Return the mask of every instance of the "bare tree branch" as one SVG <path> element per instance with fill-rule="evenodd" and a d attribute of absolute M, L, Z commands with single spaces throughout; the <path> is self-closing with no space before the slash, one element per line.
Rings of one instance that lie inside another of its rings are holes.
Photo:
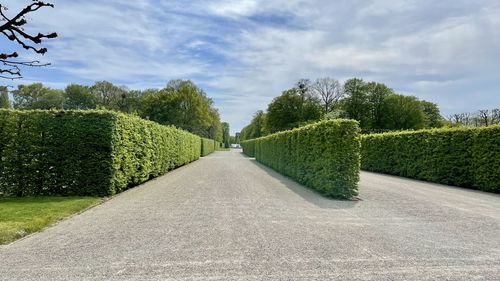
<path fill-rule="evenodd" d="M 343 96 L 342 87 L 338 80 L 328 77 L 318 79 L 313 83 L 311 87 L 315 94 L 320 97 L 324 105 L 325 113 L 332 111 L 334 107 Z"/>
<path fill-rule="evenodd" d="M 56 32 L 47 34 L 39 33 L 36 35 L 31 35 L 24 30 L 23 26 L 27 23 L 26 16 L 30 13 L 34 12 L 44 7 L 49 7 L 54 8 L 53 4 L 42 1 L 32 0 L 32 3 L 23 9 L 13 17 L 9 18 L 4 12 L 8 9 L 4 5 L 0 4 L 0 22 L 4 22 L 0 27 L 0 31 L 7 39 L 16 43 L 26 50 L 31 50 L 38 54 L 44 55 L 48 49 L 43 47 L 39 48 L 31 44 L 41 44 L 46 39 L 56 38 L 58 36 Z M 37 60 L 29 61 L 20 61 L 12 60 L 20 56 L 16 52 L 0 52 L 0 63 L 4 65 L 0 67 L 0 78 L 9 79 L 17 79 L 22 78 L 21 67 L 42 67 L 50 65 L 50 63 L 41 63 Z"/>

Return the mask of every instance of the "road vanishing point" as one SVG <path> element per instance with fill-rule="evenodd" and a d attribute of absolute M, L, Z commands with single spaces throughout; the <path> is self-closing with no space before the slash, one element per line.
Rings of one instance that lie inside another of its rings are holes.
<path fill-rule="evenodd" d="M 500 280 L 500 195 L 365 172 L 361 173 L 359 201 L 342 201 L 325 198 L 245 156 L 238 149 L 230 152 L 218 152 L 123 193 L 94 208 L 65 220 L 50 228 L 7 245 L 0 246 L 0 280 L 216 280 Z"/>

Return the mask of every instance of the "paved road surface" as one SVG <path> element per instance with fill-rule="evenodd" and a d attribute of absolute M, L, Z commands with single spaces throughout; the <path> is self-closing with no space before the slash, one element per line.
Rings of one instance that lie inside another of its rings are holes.
<path fill-rule="evenodd" d="M 40 233 L 6 246 L 0 246 L 0 280 L 241 280 L 500 280 L 500 196 L 369 173 L 362 173 L 360 202 L 328 200 L 247 158 L 237 151 L 216 153 L 116 197 L 106 203 L 65 221 Z"/>

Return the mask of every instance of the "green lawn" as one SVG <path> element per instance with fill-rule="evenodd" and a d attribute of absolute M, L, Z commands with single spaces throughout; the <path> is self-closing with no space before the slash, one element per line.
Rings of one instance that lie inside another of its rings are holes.
<path fill-rule="evenodd" d="M 55 222 L 85 209 L 104 200 L 100 198 L 84 197 L 33 197 L 31 198 L 0 198 L 0 244 L 4 244 L 15 240 L 27 234 L 38 231 Z"/>

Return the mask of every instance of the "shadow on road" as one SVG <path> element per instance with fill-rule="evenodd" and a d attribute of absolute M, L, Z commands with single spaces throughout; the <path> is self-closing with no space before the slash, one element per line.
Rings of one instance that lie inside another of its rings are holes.
<path fill-rule="evenodd" d="M 316 191 L 304 186 L 285 176 L 262 164 L 258 162 L 253 158 L 251 158 L 243 154 L 247 158 L 251 161 L 250 162 L 260 168 L 270 176 L 280 181 L 284 186 L 310 203 L 315 205 L 320 208 L 327 209 L 349 209 L 354 207 L 361 201 L 357 200 L 338 200 L 325 197 Z"/>

